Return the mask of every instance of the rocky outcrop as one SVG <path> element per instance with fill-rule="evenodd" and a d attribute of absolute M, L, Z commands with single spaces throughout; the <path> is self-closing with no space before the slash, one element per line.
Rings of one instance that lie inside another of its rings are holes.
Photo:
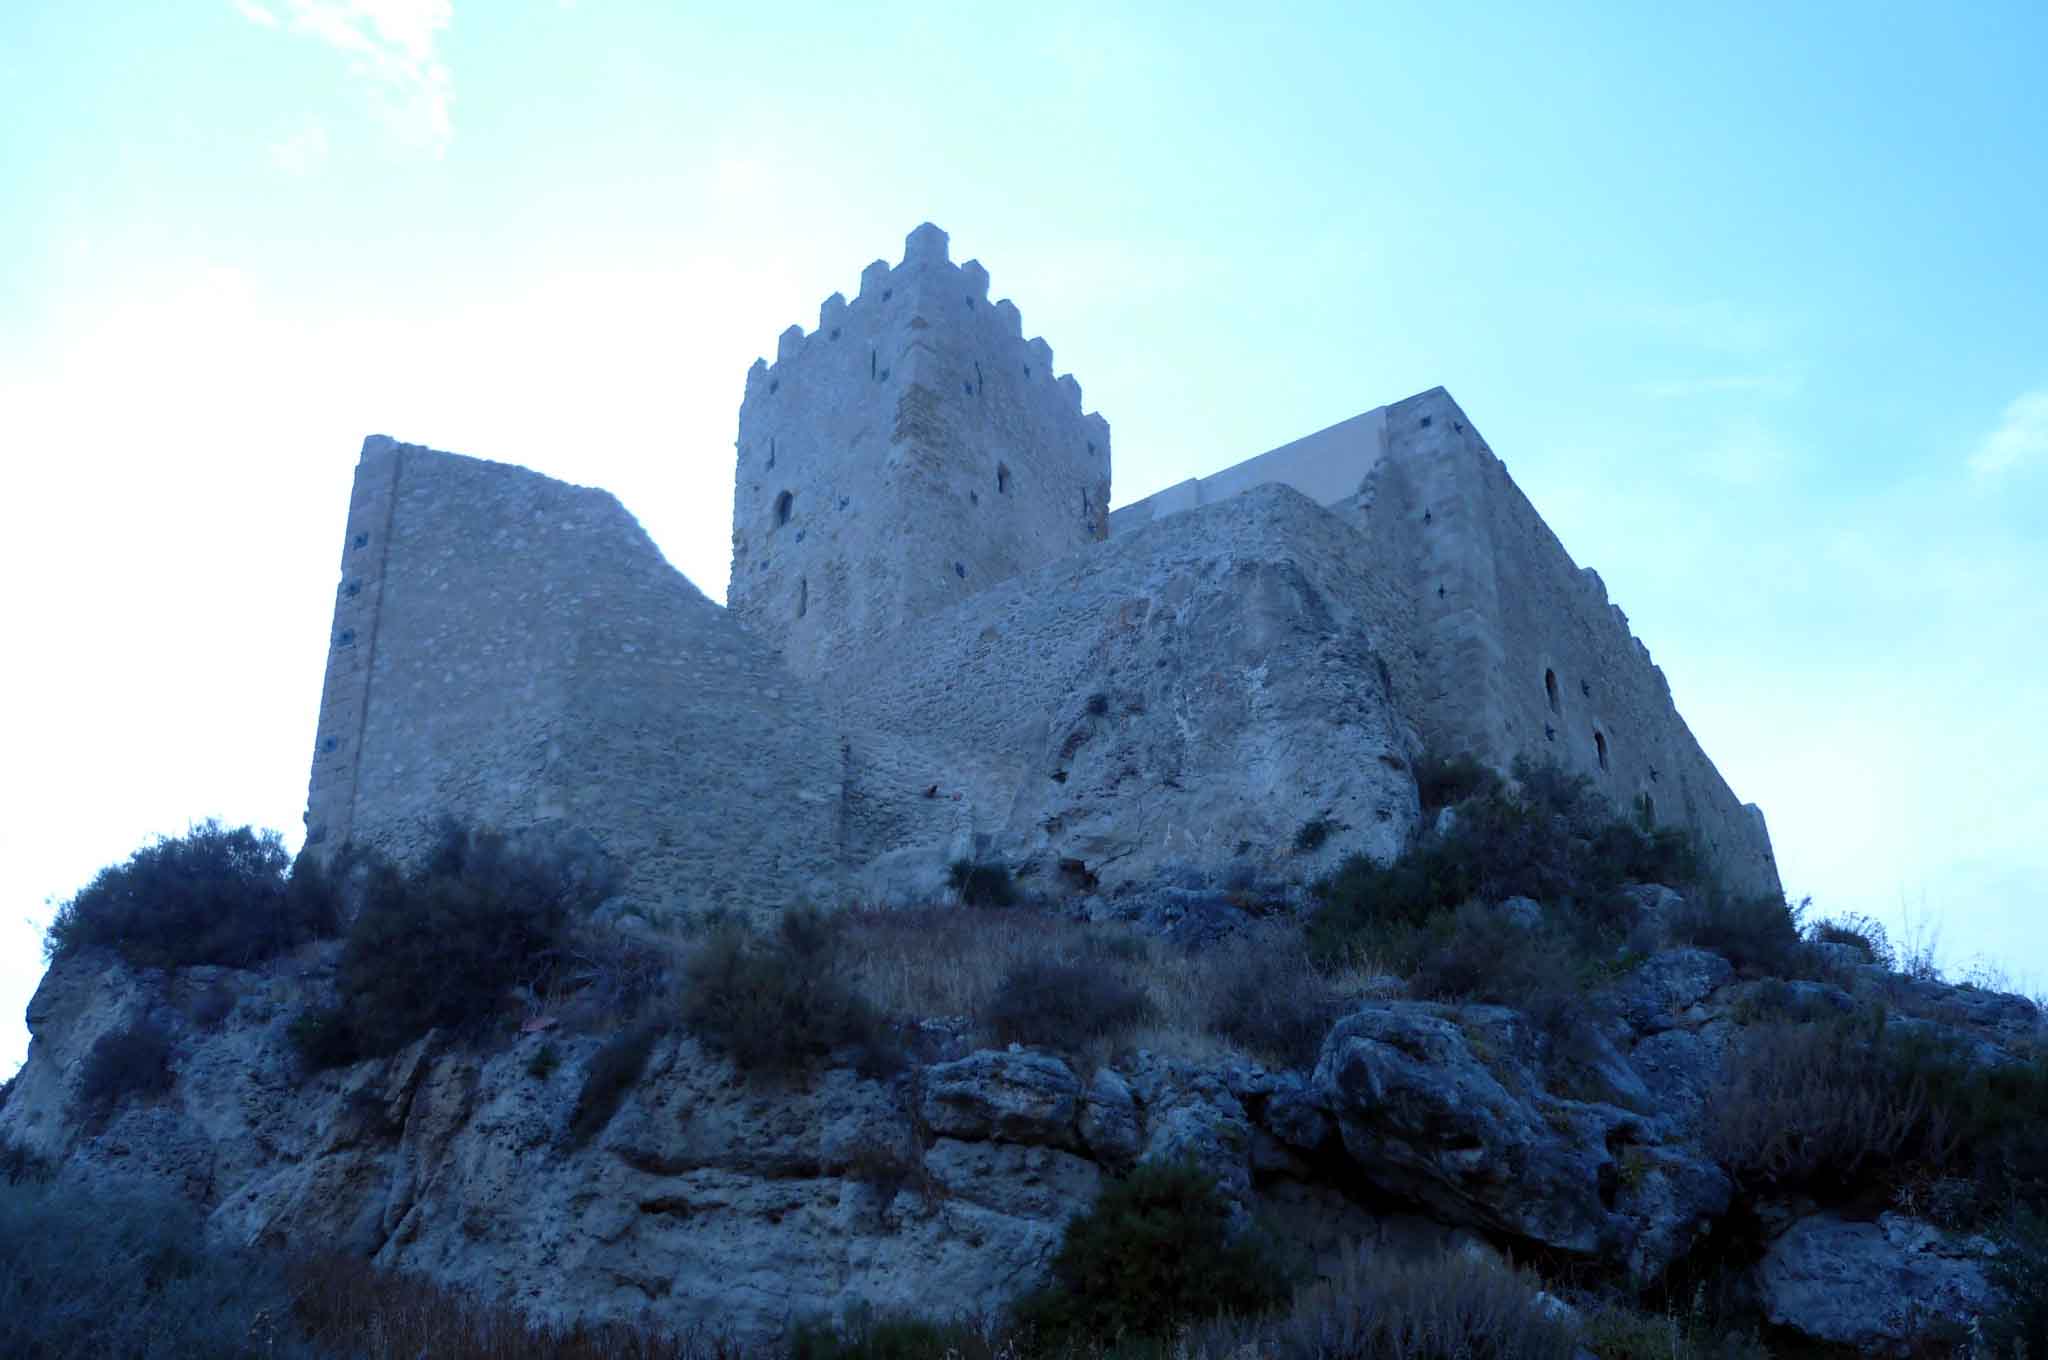
<path fill-rule="evenodd" d="M 1983 1264 L 1997 1251 L 1985 1238 L 1947 1233 L 1930 1224 L 1894 1213 L 1884 1213 L 1874 1222 L 1854 1222 L 1829 1212 L 1802 1218 L 1772 1243 L 1758 1270 L 1758 1283 L 1769 1319 L 1815 1338 L 1856 1347 L 1865 1354 L 1909 1355 L 1913 1340 L 1943 1325 L 1960 1336 L 1997 1303 Z"/>
<path fill-rule="evenodd" d="M 1577 1030 L 1550 1034 L 1507 1007 L 1361 999 L 1333 1026 L 1311 1071 L 1277 1071 L 1239 1057 L 1189 1063 L 1138 1050 L 1090 1070 L 1042 1049 L 948 1047 L 943 1058 L 882 1078 L 836 1067 L 785 1087 L 750 1081 L 686 1036 L 665 1036 L 610 1122 L 585 1144 L 567 1136 L 583 1077 L 603 1037 L 534 1032 L 479 1051 L 430 1034 L 389 1058 L 305 1078 L 286 1038 L 289 1020 L 327 985 L 333 945 L 254 971 L 137 972 L 104 955 L 79 954 L 53 966 L 31 1006 L 32 1055 L 0 1113 L 0 1136 L 56 1161 L 68 1178 L 142 1180 L 202 1206 L 214 1230 L 232 1241 L 337 1247 L 556 1317 L 643 1316 L 759 1337 L 857 1302 L 888 1308 L 992 1310 L 1041 1279 L 1067 1222 L 1105 1182 L 1145 1158 L 1194 1161 L 1225 1191 L 1241 1220 L 1277 1225 L 1312 1257 L 1361 1240 L 1392 1250 L 1439 1250 L 1449 1241 L 1612 1264 L 1638 1285 L 1656 1281 L 1730 1214 L 1737 1188 L 1701 1147 L 1700 1122 L 1759 995 L 1715 954 L 1688 948 L 1655 955 L 1593 997 Z M 1755 1284 L 1773 1322 L 1837 1343 L 1882 1349 L 1922 1324 L 1990 1307 L 1985 1245 L 1895 1214 L 1864 1223 L 1806 1204 L 1769 1215 Z M 87 1126 L 72 1107 L 82 1068 L 98 1038 L 143 1020 L 166 1028 L 178 1053 L 170 1092 Z M 1999 1053 L 2026 1020 L 2012 1000 L 1956 991 L 1908 998 L 1938 1019 L 1898 1017 Z M 1776 1005 L 1833 1007 L 1835 993 L 1873 998 L 1891 974 L 1850 972 L 1840 986 L 1778 996 Z"/>

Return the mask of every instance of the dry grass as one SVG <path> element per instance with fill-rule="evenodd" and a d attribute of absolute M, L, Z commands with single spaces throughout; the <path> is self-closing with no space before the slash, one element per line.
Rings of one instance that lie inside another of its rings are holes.
<path fill-rule="evenodd" d="M 1106 1061 L 1119 1049 L 1146 1049 L 1170 1059 L 1198 1062 L 1246 1056 L 1267 1063 L 1297 1062 L 1299 1056 L 1243 1037 L 1260 1027 L 1229 1020 L 1246 1009 L 1247 994 L 1264 997 L 1271 1004 L 1335 1010 L 1370 990 L 1372 972 L 1361 968 L 1326 977 L 1311 965 L 1298 929 L 1283 923 L 1262 924 L 1223 946 L 1194 955 L 1124 924 L 1073 922 L 1031 909 L 937 906 L 902 910 L 857 910 L 846 914 L 841 946 L 847 978 L 860 992 L 891 1016 L 950 1019 L 973 1024 L 980 1042 L 994 1041 L 983 1022 L 1007 977 L 1036 963 L 1091 964 L 1110 971 L 1148 1000 L 1150 1019 L 1113 1041 L 1094 1043 L 1080 1055 L 1088 1064 Z M 1255 963 L 1258 976 L 1247 986 L 1246 970 Z"/>

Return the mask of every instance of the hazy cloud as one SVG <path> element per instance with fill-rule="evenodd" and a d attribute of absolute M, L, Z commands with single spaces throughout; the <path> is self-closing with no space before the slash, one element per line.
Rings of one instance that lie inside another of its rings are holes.
<path fill-rule="evenodd" d="M 350 57 L 350 69 L 366 86 L 385 121 L 400 137 L 440 155 L 452 137 L 453 76 L 437 50 L 438 37 L 452 23 L 452 0 L 287 0 L 291 30 L 316 37 Z M 281 26 L 276 13 L 256 0 L 234 0 L 237 10 L 250 21 L 271 29 Z"/>
<path fill-rule="evenodd" d="M 2010 470 L 2028 461 L 2048 456 L 2048 387 L 2023 394 L 2006 408 L 2000 426 L 1983 439 L 1968 461 L 1972 471 L 1980 476 L 1994 476 Z"/>

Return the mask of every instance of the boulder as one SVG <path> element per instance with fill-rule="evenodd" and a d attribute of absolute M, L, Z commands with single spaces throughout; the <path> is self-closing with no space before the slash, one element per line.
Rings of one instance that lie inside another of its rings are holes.
<path fill-rule="evenodd" d="M 1945 1328 L 1964 1329 L 1999 1302 L 1986 1274 L 1983 1261 L 1996 1251 L 1985 1239 L 1947 1233 L 1925 1222 L 1894 1213 L 1882 1214 L 1876 1222 L 1853 1221 L 1830 1212 L 1801 1219 L 1772 1243 L 1756 1272 L 1760 1294 L 1768 1319 L 1816 1339 L 1854 1347 L 1868 1354 L 1908 1355 L 1912 1341 L 1927 1331 Z"/>

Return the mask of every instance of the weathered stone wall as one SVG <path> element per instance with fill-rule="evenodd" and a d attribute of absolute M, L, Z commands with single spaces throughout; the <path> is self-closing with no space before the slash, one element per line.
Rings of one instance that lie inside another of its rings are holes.
<path fill-rule="evenodd" d="M 768 907 L 837 883 L 843 756 L 814 696 L 759 642 L 676 572 L 614 497 L 526 471 L 373 437 L 364 446 L 343 562 L 364 561 L 362 576 L 346 575 L 338 600 L 323 728 L 309 797 L 309 839 L 331 847 L 351 838 L 407 859 L 425 844 L 442 813 L 507 831 L 545 825 L 588 832 L 632 871 L 627 895 L 649 903 Z"/>
<path fill-rule="evenodd" d="M 1382 651 L 1395 658 L 1402 708 L 1430 748 L 1442 754 L 1470 752 L 1506 771 L 1518 755 L 1547 756 L 1592 778 L 1621 811 L 1646 807 L 1658 823 L 1694 829 L 1731 886 L 1756 893 L 1779 890 L 1762 812 L 1737 800 L 1678 715 L 1667 682 L 1591 570 L 1580 571 L 1446 391 L 1438 388 L 1352 419 L 1202 479 L 1188 481 L 1116 511 L 1111 522 L 1117 536 L 1272 481 L 1293 487 L 1343 515 L 1366 539 L 1364 576 L 1396 590 L 1408 603 L 1406 645 Z"/>
<path fill-rule="evenodd" d="M 1063 860 L 1075 861 L 1107 891 L 1175 865 L 1321 868 L 1354 851 L 1391 859 L 1412 832 L 1418 812 L 1407 760 L 1418 743 L 1400 715 L 1398 663 L 1412 628 L 1407 601 L 1373 566 L 1362 535 L 1297 492 L 1273 484 L 1090 548 L 996 587 L 956 609 L 921 620 L 848 665 L 864 682 L 834 692 L 852 746 L 850 843 L 856 862 L 924 847 L 937 857 L 979 850 L 1048 874 Z M 1306 857 L 1293 848 L 1303 824 L 1327 819 L 1329 838 Z"/>
<path fill-rule="evenodd" d="M 987 272 L 977 263 L 950 264 L 945 233 L 926 223 L 909 236 L 902 264 L 871 263 L 852 304 L 836 293 L 823 304 L 816 332 L 793 326 L 782 335 L 774 366 L 758 361 L 749 373 L 740 417 L 729 607 L 755 634 L 780 646 L 795 673 L 817 676 L 850 652 L 894 633 L 912 619 L 944 608 L 1105 536 L 1110 473 L 1109 428 L 1099 415 L 1082 414 L 1080 386 L 1069 376 L 1054 378 L 1052 351 L 1042 339 L 1023 340 L 1019 310 L 1007 300 L 989 304 Z"/>
<path fill-rule="evenodd" d="M 1741 892 L 1777 892 L 1780 886 L 1762 813 L 1734 796 L 1677 711 L 1668 681 L 1592 570 L 1579 568 L 1449 395 L 1440 387 L 1387 408 L 1388 451 L 1355 506 L 1387 569 L 1403 573 L 1416 603 L 1416 645 L 1429 672 L 1413 714 L 1430 746 L 1446 752 L 1468 750 L 1505 768 L 1517 754 L 1554 757 L 1567 768 L 1584 773 L 1624 811 L 1646 806 L 1657 823 L 1696 831 L 1726 882 Z"/>

